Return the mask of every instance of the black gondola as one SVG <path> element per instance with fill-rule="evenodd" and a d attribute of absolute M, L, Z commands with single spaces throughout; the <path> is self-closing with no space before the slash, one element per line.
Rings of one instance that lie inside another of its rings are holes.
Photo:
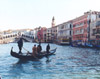
<path fill-rule="evenodd" d="M 30 54 L 26 54 L 28 53 L 24 54 L 26 53 L 20 54 L 13 51 L 13 46 L 11 49 L 11 53 L 10 51 L 11 56 L 12 56 L 19 59 L 24 60 L 35 60 L 40 59 L 44 57 L 50 56 L 51 55 L 55 55 L 56 49 L 58 48 L 56 48 L 52 50 L 50 50 L 50 51 L 47 55 L 46 51 L 42 52 L 40 53 L 42 54 L 40 54 L 35 57 Z"/>

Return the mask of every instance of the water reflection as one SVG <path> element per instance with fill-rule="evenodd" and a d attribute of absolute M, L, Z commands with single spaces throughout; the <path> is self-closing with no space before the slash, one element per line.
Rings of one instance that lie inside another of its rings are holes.
<path fill-rule="evenodd" d="M 19 60 L 19 61 L 15 63 L 10 66 L 10 70 L 8 71 L 9 75 L 8 73 L 9 77 L 12 77 L 9 79 L 20 79 L 22 75 L 22 73 L 24 73 L 25 72 L 22 65 L 23 63 L 27 63 L 22 61 Z"/>
<path fill-rule="evenodd" d="M 42 63 L 39 61 L 36 61 L 32 62 L 32 64 L 33 68 L 37 71 L 40 71 L 42 68 Z"/>
<path fill-rule="evenodd" d="M 46 58 L 46 62 L 47 64 L 52 61 L 50 59 L 48 55 Z"/>
<path fill-rule="evenodd" d="M 23 67 L 22 65 L 28 63 L 27 61 L 18 60 L 16 63 L 12 64 L 12 66 L 10 68 L 10 72 L 21 73 L 24 72 Z M 16 72 L 16 71 L 17 71 L 18 72 Z"/>

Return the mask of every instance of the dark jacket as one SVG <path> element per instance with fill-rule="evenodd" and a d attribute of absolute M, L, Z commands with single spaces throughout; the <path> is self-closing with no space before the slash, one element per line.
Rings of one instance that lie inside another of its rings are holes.
<path fill-rule="evenodd" d="M 46 48 L 47 53 L 50 49 L 49 43 Z"/>
<path fill-rule="evenodd" d="M 41 45 L 38 45 L 37 49 L 38 53 L 42 51 L 42 49 Z"/>
<path fill-rule="evenodd" d="M 22 38 L 17 42 L 19 47 L 22 47 L 23 45 L 23 43 Z"/>

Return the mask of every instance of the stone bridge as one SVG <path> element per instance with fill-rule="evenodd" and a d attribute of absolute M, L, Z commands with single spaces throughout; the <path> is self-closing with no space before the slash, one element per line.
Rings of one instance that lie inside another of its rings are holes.
<path fill-rule="evenodd" d="M 22 37 L 24 41 L 29 42 L 34 42 L 34 37 L 27 36 L 25 35 L 20 36 Z"/>
<path fill-rule="evenodd" d="M 0 37 L 0 44 L 8 43 L 13 42 L 17 42 L 20 38 L 24 38 L 22 39 L 26 42 L 34 42 L 34 37 L 25 35 L 12 34 L 8 35 L 4 35 Z"/>

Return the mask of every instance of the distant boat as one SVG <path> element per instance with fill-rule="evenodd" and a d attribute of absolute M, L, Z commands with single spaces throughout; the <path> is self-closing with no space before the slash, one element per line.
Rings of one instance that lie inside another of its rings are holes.
<path fill-rule="evenodd" d="M 93 45 L 94 48 L 100 48 L 100 45 Z"/>
<path fill-rule="evenodd" d="M 93 48 L 93 45 L 88 43 L 86 43 L 86 47 Z"/>
<path fill-rule="evenodd" d="M 58 44 L 63 45 L 70 45 L 70 43 L 68 42 L 61 42 Z"/>
<path fill-rule="evenodd" d="M 72 42 L 71 45 L 73 47 L 78 47 L 78 46 L 77 42 Z"/>
<path fill-rule="evenodd" d="M 76 44 L 71 44 L 72 47 L 78 47 L 78 45 Z"/>
<path fill-rule="evenodd" d="M 12 48 L 10 53 L 11 55 L 12 56 L 19 59 L 24 60 L 33 60 L 40 59 L 44 57 L 50 56 L 51 55 L 55 55 L 56 49 L 58 48 L 56 48 L 52 50 L 49 51 L 51 52 L 47 54 L 46 51 L 41 52 L 41 54 L 40 54 L 35 57 L 31 55 L 33 53 L 29 54 L 23 54 L 25 53 L 21 54 L 17 53 L 13 51 L 13 48 Z"/>

